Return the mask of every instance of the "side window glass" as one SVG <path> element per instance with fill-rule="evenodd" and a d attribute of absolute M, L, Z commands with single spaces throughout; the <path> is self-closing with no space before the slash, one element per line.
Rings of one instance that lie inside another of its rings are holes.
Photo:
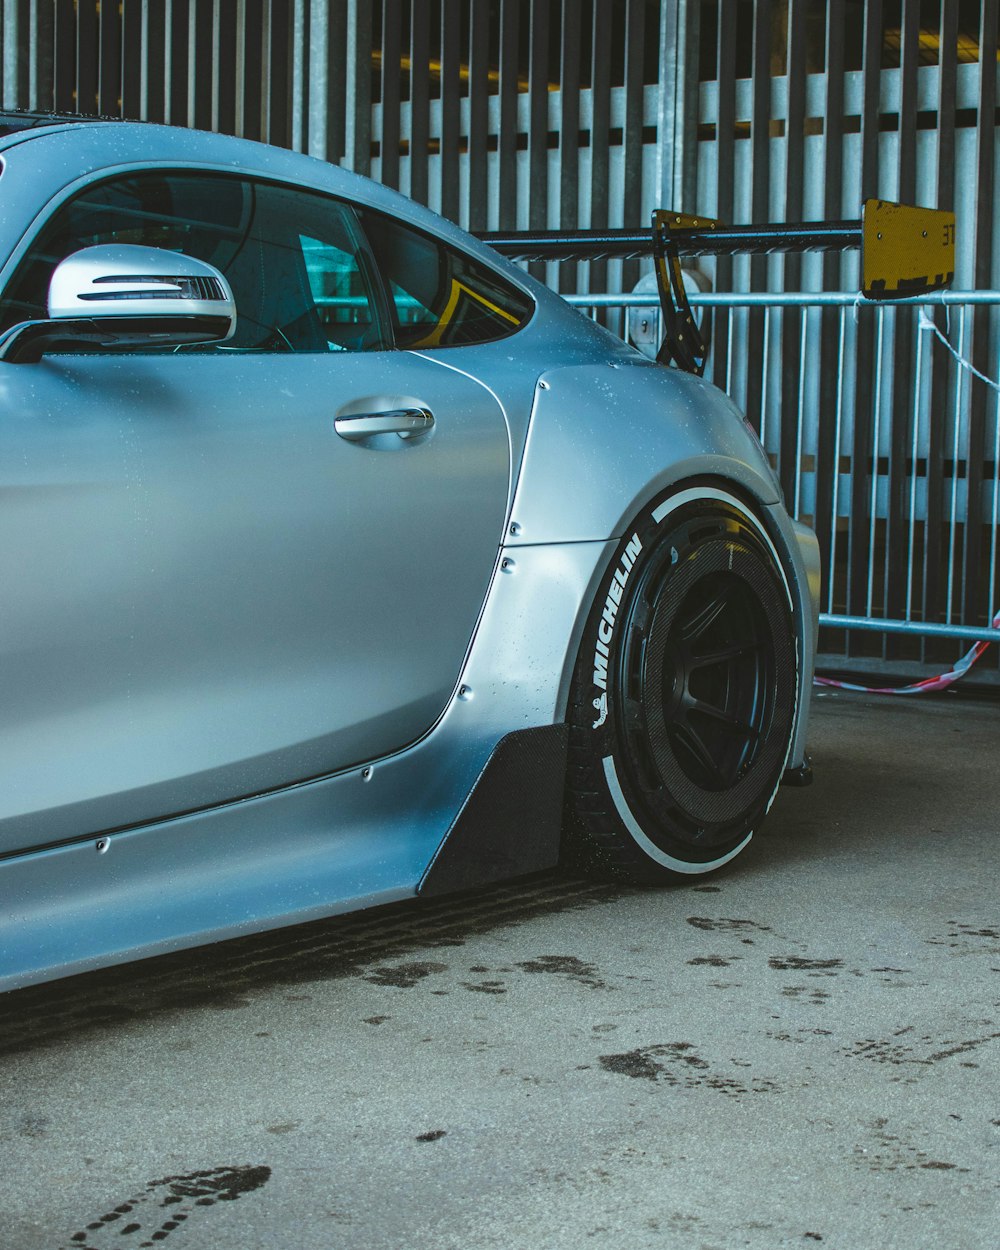
<path fill-rule="evenodd" d="M 478 261 L 379 212 L 363 211 L 360 215 L 379 268 L 391 298 L 396 346 L 403 348 L 430 348 L 481 343 L 503 338 L 519 329 L 530 317 L 533 306 L 528 297 Z"/>
<path fill-rule="evenodd" d="M 373 320 L 367 282 L 360 264 L 358 254 L 349 240 L 341 240 L 340 244 L 299 233 L 298 238 L 311 302 L 330 350 L 359 350 L 383 345 Z"/>
<path fill-rule="evenodd" d="M 351 209 L 325 197 L 292 188 L 219 175 L 179 172 L 135 175 L 94 186 L 53 213 L 14 275 L 0 305 L 0 327 L 46 315 L 48 283 L 56 263 L 77 250 L 98 243 L 132 243 L 182 252 L 214 264 L 230 281 L 237 307 L 237 333 L 224 344 L 185 350 L 320 352 L 385 348 L 389 340 L 377 311 L 364 262 L 364 242 Z"/>

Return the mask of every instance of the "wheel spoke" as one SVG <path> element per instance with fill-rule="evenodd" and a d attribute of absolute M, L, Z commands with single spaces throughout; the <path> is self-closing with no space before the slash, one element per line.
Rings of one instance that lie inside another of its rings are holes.
<path fill-rule="evenodd" d="M 749 722 L 732 713 L 725 709 L 699 699 L 689 697 L 684 703 L 689 712 L 697 712 L 709 717 L 720 723 L 728 729 L 738 730 L 749 739 L 756 739 L 759 735 L 757 729 Z"/>
<path fill-rule="evenodd" d="M 728 597 L 724 594 L 717 594 L 708 602 L 702 605 L 693 615 L 680 625 L 681 636 L 688 641 L 702 637 L 711 627 L 728 606 Z"/>
<path fill-rule="evenodd" d="M 687 720 L 674 724 L 674 733 L 687 750 L 694 756 L 700 766 L 721 786 L 725 785 L 727 780 L 722 771 L 717 761 L 695 728 Z"/>
<path fill-rule="evenodd" d="M 761 643 L 757 641 L 735 642 L 726 646 L 719 647 L 709 652 L 697 653 L 692 653 L 687 657 L 688 668 L 693 669 L 699 669 L 726 662 L 741 656 L 760 651 Z"/>

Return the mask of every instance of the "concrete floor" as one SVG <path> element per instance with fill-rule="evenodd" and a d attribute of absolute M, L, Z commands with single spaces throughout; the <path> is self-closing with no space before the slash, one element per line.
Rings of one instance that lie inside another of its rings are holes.
<path fill-rule="evenodd" d="M 0 999 L 0 1248 L 16 1250 L 161 1246 L 174 1250 L 372 1250 L 599 1247 L 766 1248 L 822 1244 L 842 1250 L 996 1247 L 1000 1241 L 1000 923 L 997 902 L 997 704 L 825 694 L 817 699 L 812 740 L 816 785 L 783 793 L 750 851 L 720 877 L 664 890 L 622 890 L 552 875 L 470 897 L 349 918 L 19 992 Z"/>

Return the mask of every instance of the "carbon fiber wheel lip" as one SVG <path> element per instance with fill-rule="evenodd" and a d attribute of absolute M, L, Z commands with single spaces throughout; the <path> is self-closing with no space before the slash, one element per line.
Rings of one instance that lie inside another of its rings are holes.
<path fill-rule="evenodd" d="M 667 557 L 652 563 L 644 577 L 620 654 L 622 713 L 617 721 L 628 748 L 625 754 L 626 790 L 656 817 L 654 828 L 669 824 L 673 840 L 708 852 L 738 835 L 733 823 L 757 806 L 765 806 L 781 774 L 794 707 L 795 663 L 788 622 L 787 596 L 766 552 L 748 531 L 734 531 L 722 516 L 713 518 L 715 531 L 686 547 L 680 538 Z M 706 528 L 704 515 L 683 533 Z"/>

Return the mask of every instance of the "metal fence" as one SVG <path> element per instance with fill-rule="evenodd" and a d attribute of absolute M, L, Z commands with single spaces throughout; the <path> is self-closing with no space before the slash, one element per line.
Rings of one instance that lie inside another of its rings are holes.
<path fill-rule="evenodd" d="M 707 369 L 743 409 L 751 386 L 760 393 L 756 429 L 783 485 L 789 510 L 816 529 L 823 552 L 822 620 L 825 652 L 932 661 L 952 655 L 941 639 L 1000 638 L 990 625 L 1000 607 L 1000 379 L 979 377 L 967 357 L 972 321 L 979 310 L 1000 307 L 1000 292 L 947 291 L 890 305 L 863 301 L 854 293 L 710 293 L 691 296 L 692 305 L 712 313 L 712 342 Z M 652 343 L 659 342 L 659 310 L 646 295 L 566 296 L 586 311 L 626 310 L 622 332 Z M 859 340 L 873 342 L 871 383 L 859 397 L 856 363 Z M 788 385 L 786 347 L 790 333 L 796 345 L 794 386 Z M 746 346 L 756 318 L 763 354 L 751 359 Z M 882 636 L 848 645 L 846 629 Z M 913 365 L 902 375 L 896 366 L 901 354 Z"/>

